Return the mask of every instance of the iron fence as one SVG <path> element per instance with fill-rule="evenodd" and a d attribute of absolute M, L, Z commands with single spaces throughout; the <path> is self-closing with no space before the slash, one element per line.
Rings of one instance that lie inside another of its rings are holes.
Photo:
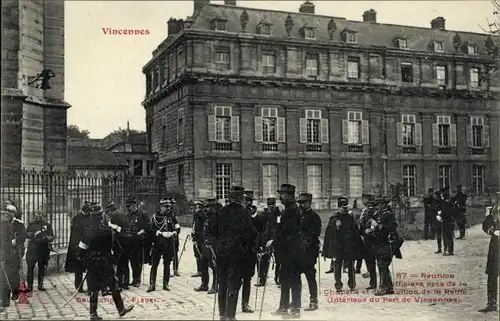
<path fill-rule="evenodd" d="M 18 172 L 3 173 L 0 192 L 2 201 L 11 200 L 18 208 L 26 225 L 33 221 L 35 212 L 39 210 L 43 211 L 52 225 L 55 234 L 54 247 L 59 248 L 68 246 L 71 220 L 79 211 L 85 201 L 98 202 L 104 206 L 113 200 L 119 209 L 123 209 L 127 198 L 133 198 L 142 203 L 142 209 L 147 213 L 155 213 L 160 199 L 165 193 L 164 178 L 151 176 L 111 175 L 100 173 L 87 173 L 81 174 L 49 170 L 28 170 L 24 169 Z"/>

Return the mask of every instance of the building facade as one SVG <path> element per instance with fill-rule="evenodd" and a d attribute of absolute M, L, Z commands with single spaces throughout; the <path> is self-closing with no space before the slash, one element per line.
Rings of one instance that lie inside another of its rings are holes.
<path fill-rule="evenodd" d="M 185 19 L 169 19 L 168 36 L 153 53 L 153 58 L 142 68 L 146 78 L 145 108 L 149 148 L 158 155 L 158 168 L 166 178 L 167 188 L 179 187 L 191 198 L 215 196 L 225 198 L 232 183 L 252 189 L 260 201 L 275 195 L 280 183 L 296 184 L 299 192 L 313 193 L 317 209 L 335 206 L 337 196 L 345 195 L 353 199 L 376 189 L 386 190 L 390 184 L 402 183 L 407 196 L 417 198 L 429 187 L 453 186 L 461 182 L 471 194 L 480 197 L 499 187 L 499 72 L 494 70 L 493 36 L 445 30 L 445 18 L 439 17 L 431 22 L 430 29 L 377 23 L 375 10 L 365 11 L 362 22 L 315 14 L 313 2 L 305 1 L 296 13 L 238 7 L 235 0 L 222 5 L 194 0 L 194 15 Z"/>
<path fill-rule="evenodd" d="M 41 169 L 50 164 L 61 170 L 66 170 L 67 110 L 70 106 L 64 100 L 64 1 L 43 1 L 39 0 L 29 1 L 7 0 L 1 2 L 2 14 L 2 103 L 1 144 L 2 172 L 17 172 L 23 167 L 28 168 Z M 38 76 L 48 73 L 51 80 L 47 83 Z"/>

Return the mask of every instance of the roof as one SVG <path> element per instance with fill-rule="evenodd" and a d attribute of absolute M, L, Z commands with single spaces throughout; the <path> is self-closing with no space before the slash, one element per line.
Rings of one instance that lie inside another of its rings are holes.
<path fill-rule="evenodd" d="M 97 147 L 85 146 L 69 146 L 67 152 L 67 165 L 70 167 L 86 167 L 90 168 L 97 167 L 126 167 L 128 166 L 125 160 L 120 157 L 112 152 L 102 148 Z"/>
<path fill-rule="evenodd" d="M 117 145 L 126 143 L 135 146 L 139 146 L 143 145 L 147 150 L 147 136 L 146 132 L 130 132 L 127 139 L 126 130 L 122 131 L 116 132 L 111 133 L 102 139 L 102 144 L 106 149 L 110 149 Z M 138 149 L 142 150 L 145 148 L 137 147 Z"/>
<path fill-rule="evenodd" d="M 291 34 L 292 39 L 303 39 L 300 29 L 305 26 L 316 28 L 316 41 L 334 41 L 338 42 L 341 38 L 341 34 L 345 29 L 357 32 L 357 44 L 395 48 L 394 39 L 399 36 L 407 38 L 409 51 L 430 51 L 429 46 L 431 41 L 443 41 L 445 53 L 454 53 L 453 39 L 458 32 L 463 43 L 476 44 L 479 55 L 486 55 L 485 41 L 489 35 L 459 31 L 441 30 L 428 28 L 356 21 L 348 20 L 344 18 L 332 17 L 315 14 L 296 12 L 289 12 L 241 7 L 229 5 L 207 4 L 195 16 L 191 29 L 206 30 L 211 30 L 211 21 L 216 18 L 227 20 L 226 31 L 232 33 L 239 33 L 243 32 L 240 21 L 240 16 L 245 9 L 248 15 L 248 23 L 245 30 L 250 34 L 255 33 L 258 24 L 265 21 L 272 25 L 272 37 L 281 38 L 289 38 L 284 24 L 289 14 L 294 24 Z M 331 40 L 328 27 L 332 18 L 337 28 Z"/>

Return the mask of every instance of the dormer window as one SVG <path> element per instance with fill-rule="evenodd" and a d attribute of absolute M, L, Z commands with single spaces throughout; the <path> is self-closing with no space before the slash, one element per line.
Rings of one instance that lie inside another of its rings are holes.
<path fill-rule="evenodd" d="M 469 56 L 470 55 L 477 55 L 477 46 L 473 44 L 468 44 L 467 48 Z"/>
<path fill-rule="evenodd" d="M 437 52 L 444 52 L 444 43 L 441 41 L 434 41 L 434 51 Z"/>
<path fill-rule="evenodd" d="M 261 21 L 257 27 L 257 33 L 263 35 L 271 35 L 271 24 L 265 21 Z"/>
<path fill-rule="evenodd" d="M 398 48 L 403 49 L 407 49 L 408 47 L 408 40 L 405 38 L 398 38 L 397 40 Z"/>
<path fill-rule="evenodd" d="M 214 19 L 212 22 L 212 26 L 214 31 L 226 31 L 226 23 L 227 21 L 223 19 Z"/>
<path fill-rule="evenodd" d="M 356 43 L 357 41 L 357 32 L 352 30 L 347 30 L 347 29 L 342 32 L 342 37 L 345 42 L 350 43 Z"/>
<path fill-rule="evenodd" d="M 315 29 L 313 28 L 307 27 L 305 28 L 304 29 L 304 38 L 307 39 L 315 39 Z"/>

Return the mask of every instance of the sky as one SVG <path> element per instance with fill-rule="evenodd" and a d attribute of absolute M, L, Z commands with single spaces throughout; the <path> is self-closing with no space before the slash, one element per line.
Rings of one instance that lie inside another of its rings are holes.
<path fill-rule="evenodd" d="M 72 105 L 68 112 L 68 123 L 90 131 L 90 138 L 101 138 L 119 128 L 126 128 L 128 120 L 131 129 L 145 130 L 145 111 L 141 104 L 145 93 L 145 78 L 142 72 L 142 68 L 152 56 L 152 51 L 167 37 L 167 22 L 171 17 L 184 19 L 193 14 L 193 1 L 73 1 L 65 1 L 65 100 Z M 361 21 L 363 12 L 370 9 L 377 10 L 377 22 L 384 23 L 429 27 L 432 19 L 442 15 L 446 20 L 446 29 L 476 32 L 483 32 L 479 24 L 485 25 L 486 19 L 492 17 L 492 6 L 489 0 L 475 1 L 312 1 L 316 7 L 316 13 L 332 16 Z M 236 1 L 239 6 L 297 12 L 302 1 Z M 106 35 L 102 28 L 148 29 L 149 35 Z M 222 4 L 225 2 L 211 0 L 212 3 Z"/>

